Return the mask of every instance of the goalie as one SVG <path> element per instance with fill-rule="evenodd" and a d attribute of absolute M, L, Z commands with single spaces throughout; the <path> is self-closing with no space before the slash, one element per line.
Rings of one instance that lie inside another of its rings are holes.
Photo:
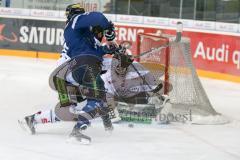
<path fill-rule="evenodd" d="M 167 99 L 167 96 L 163 95 L 163 81 L 160 79 L 164 73 L 157 75 L 160 77 L 155 77 L 152 73 L 139 63 L 133 61 L 130 55 L 125 54 L 126 51 L 121 50 L 123 53 L 115 54 L 112 59 L 105 59 L 105 64 L 104 66 L 108 68 L 106 73 L 101 76 L 105 83 L 105 87 L 107 91 L 106 95 L 109 106 L 114 109 L 114 111 L 116 118 L 112 120 L 115 122 L 121 120 L 118 114 L 118 109 L 120 109 L 119 102 L 125 104 L 125 108 L 129 111 L 129 107 L 136 112 L 136 106 L 141 104 L 142 108 L 150 109 L 147 107 L 151 106 L 155 111 L 162 108 Z M 169 88 L 171 91 L 172 87 L 170 84 Z"/>

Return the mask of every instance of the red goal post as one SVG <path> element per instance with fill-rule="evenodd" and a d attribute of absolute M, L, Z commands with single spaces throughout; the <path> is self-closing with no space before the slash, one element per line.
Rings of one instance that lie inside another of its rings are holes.
<path fill-rule="evenodd" d="M 164 78 L 163 77 L 164 83 L 164 94 L 168 94 L 169 90 L 169 62 L 170 54 L 169 39 L 170 38 L 159 35 L 150 33 L 139 33 L 137 36 L 137 57 L 138 55 L 137 61 L 141 63 L 148 69 L 160 76 L 157 72 L 157 70 L 159 70 L 163 72 Z M 155 50 L 153 49 L 156 48 L 160 48 L 158 47 L 163 46 L 161 49 Z M 145 53 L 144 56 L 140 54 Z M 155 56 L 160 56 L 158 57 Z"/>

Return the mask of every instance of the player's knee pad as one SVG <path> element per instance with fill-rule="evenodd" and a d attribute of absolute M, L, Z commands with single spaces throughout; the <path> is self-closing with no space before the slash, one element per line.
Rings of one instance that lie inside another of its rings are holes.
<path fill-rule="evenodd" d="M 83 112 L 84 111 L 88 113 L 93 117 L 97 116 L 101 116 L 109 114 L 111 115 L 112 111 L 114 115 L 113 109 L 108 107 L 107 103 L 103 101 L 95 100 L 88 100 L 88 101 L 87 105 L 83 108 Z M 115 116 L 113 115 L 112 115 L 113 117 Z"/>
<path fill-rule="evenodd" d="M 59 102 L 56 106 L 54 111 L 56 115 L 56 117 L 62 121 L 78 121 L 78 115 L 71 112 L 70 109 L 72 106 L 72 105 L 67 106 L 65 107 L 61 107 L 61 105 Z"/>
<path fill-rule="evenodd" d="M 93 103 L 87 103 L 83 108 L 76 105 L 70 105 L 65 107 L 61 107 L 60 103 L 59 102 L 56 106 L 54 111 L 56 115 L 60 120 L 65 121 L 82 121 L 88 119 L 86 120 L 90 120 L 94 118 L 95 118 L 98 112 L 98 108 L 94 106 L 93 107 Z"/>

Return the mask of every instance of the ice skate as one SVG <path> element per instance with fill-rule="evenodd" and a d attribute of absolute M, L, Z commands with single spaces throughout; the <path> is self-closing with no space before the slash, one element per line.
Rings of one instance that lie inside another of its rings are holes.
<path fill-rule="evenodd" d="M 29 115 L 31 116 L 26 116 L 23 121 L 19 121 L 19 122 L 22 126 L 24 124 L 28 130 L 29 130 L 32 135 L 34 135 L 36 132 L 34 124 L 34 115 Z"/>
<path fill-rule="evenodd" d="M 117 109 L 118 108 L 114 108 L 113 111 L 114 113 L 114 117 L 111 118 L 111 122 L 114 123 L 120 123 L 121 122 L 121 118 Z"/>
<path fill-rule="evenodd" d="M 106 115 L 102 115 L 101 117 L 103 121 L 104 127 L 106 131 L 112 131 L 113 130 L 113 126 L 110 118 L 108 114 L 104 114 Z"/>
<path fill-rule="evenodd" d="M 91 142 L 91 138 L 88 136 L 82 133 L 82 131 L 86 130 L 88 126 L 85 124 L 80 127 L 82 128 L 78 128 L 75 126 L 72 131 L 69 137 L 70 137 L 69 141 L 72 141 L 74 139 L 81 143 L 82 144 L 90 144 Z"/>
<path fill-rule="evenodd" d="M 101 107 L 103 108 L 99 108 L 99 114 L 103 122 L 103 124 L 106 132 L 107 131 L 112 131 L 113 129 L 113 127 L 110 114 L 111 114 L 111 109 L 108 108 L 110 107 Z M 113 114 L 115 114 L 114 111 Z"/>

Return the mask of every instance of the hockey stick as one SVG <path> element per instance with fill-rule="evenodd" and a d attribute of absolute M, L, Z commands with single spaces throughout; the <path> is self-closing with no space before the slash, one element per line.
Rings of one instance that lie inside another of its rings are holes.
<path fill-rule="evenodd" d="M 164 48 L 171 46 L 171 43 L 167 43 L 165 44 L 160 46 L 156 48 L 151 48 L 150 50 L 143 52 L 136 56 L 133 56 L 133 58 L 139 58 L 144 55 L 145 55 L 154 51 L 159 51 Z M 182 37 L 182 34 L 183 26 L 182 22 L 177 22 L 176 29 L 176 37 L 174 41 L 175 42 L 177 43 L 181 41 Z"/>
<path fill-rule="evenodd" d="M 148 82 L 146 81 L 145 77 L 142 76 L 138 70 L 134 65 L 135 64 L 131 63 L 130 66 L 136 71 L 139 76 L 148 87 L 150 90 L 153 90 L 155 89 L 152 89 Z"/>

